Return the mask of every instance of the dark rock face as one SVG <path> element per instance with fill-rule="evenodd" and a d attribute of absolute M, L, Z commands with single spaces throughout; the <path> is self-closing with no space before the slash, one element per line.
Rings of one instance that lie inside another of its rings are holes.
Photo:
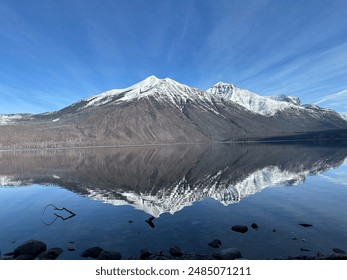
<path fill-rule="evenodd" d="M 248 231 L 248 227 L 245 225 L 235 225 L 230 228 L 234 231 L 242 233 L 246 233 Z"/>
<path fill-rule="evenodd" d="M 35 240 L 29 240 L 17 247 L 14 251 L 14 258 L 17 258 L 22 255 L 31 255 L 33 258 L 34 259 L 41 253 L 45 251 L 46 251 L 46 245 L 44 242 Z"/>

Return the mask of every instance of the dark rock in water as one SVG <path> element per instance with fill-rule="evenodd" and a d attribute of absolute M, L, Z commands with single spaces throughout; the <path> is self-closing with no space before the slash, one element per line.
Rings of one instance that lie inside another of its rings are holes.
<path fill-rule="evenodd" d="M 252 223 L 251 226 L 253 229 L 258 229 L 259 227 L 256 223 Z"/>
<path fill-rule="evenodd" d="M 276 229 L 273 229 L 272 232 L 276 232 Z"/>
<path fill-rule="evenodd" d="M 54 260 L 64 251 L 60 248 L 56 247 L 54 248 L 52 248 L 42 253 L 38 256 L 35 258 L 38 260 Z"/>
<path fill-rule="evenodd" d="M 92 247 L 86 250 L 81 253 L 81 256 L 85 258 L 89 258 L 88 257 L 96 259 L 100 254 L 103 250 L 102 248 L 98 247 Z"/>
<path fill-rule="evenodd" d="M 244 225 L 235 225 L 230 228 L 234 231 L 242 233 L 244 233 L 248 231 L 248 227 Z"/>
<path fill-rule="evenodd" d="M 343 250 L 338 248 L 334 248 L 332 249 L 335 253 L 340 254 L 345 254 L 347 253 Z"/>
<path fill-rule="evenodd" d="M 184 254 L 183 253 L 182 251 L 179 247 L 175 246 L 171 248 L 170 247 L 170 252 L 171 256 L 176 257 L 180 257 Z"/>
<path fill-rule="evenodd" d="M 228 249 L 221 250 L 217 253 L 213 254 L 213 256 L 215 259 L 224 260 L 232 260 L 242 258 L 241 252 L 236 248 L 226 248 Z"/>
<path fill-rule="evenodd" d="M 211 247 L 214 248 L 219 248 L 222 244 L 220 240 L 218 239 L 216 239 L 214 240 L 207 245 Z"/>
<path fill-rule="evenodd" d="M 135 221 L 129 220 L 128 223 L 133 223 Z"/>
<path fill-rule="evenodd" d="M 99 255 L 98 254 L 97 260 L 121 260 L 122 258 L 122 257 L 121 253 L 114 251 L 112 251 L 102 250 Z"/>
<path fill-rule="evenodd" d="M 46 245 L 44 242 L 35 240 L 29 240 L 17 247 L 14 251 L 14 257 L 16 258 L 21 255 L 28 255 L 26 254 L 33 256 L 33 260 L 34 259 L 41 253 L 45 251 L 46 251 Z"/>
<path fill-rule="evenodd" d="M 33 255 L 29 254 L 21 254 L 23 255 L 19 255 L 16 259 L 17 260 L 34 260 L 35 258 Z"/>
<path fill-rule="evenodd" d="M 74 244 L 70 244 L 72 245 L 69 245 L 67 250 L 70 251 L 76 251 L 76 246 Z"/>
<path fill-rule="evenodd" d="M 299 226 L 306 227 L 312 227 L 313 225 L 312 224 L 302 223 L 298 225 L 301 225 Z"/>
<path fill-rule="evenodd" d="M 143 249 L 142 251 L 141 249 L 140 255 L 140 259 L 142 260 L 149 259 L 150 256 L 154 254 L 152 253 L 147 249 Z"/>
<path fill-rule="evenodd" d="M 300 251 L 303 251 L 308 252 L 310 250 L 305 248 L 300 248 Z"/>

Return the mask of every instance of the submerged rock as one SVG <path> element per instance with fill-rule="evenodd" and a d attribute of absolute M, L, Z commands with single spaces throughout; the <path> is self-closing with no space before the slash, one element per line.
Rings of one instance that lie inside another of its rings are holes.
<path fill-rule="evenodd" d="M 96 259 L 99 260 L 121 260 L 122 258 L 122 257 L 121 253 L 114 251 L 112 251 L 102 250 Z"/>
<path fill-rule="evenodd" d="M 214 240 L 207 245 L 211 247 L 214 248 L 219 248 L 222 244 L 220 240 L 218 239 L 216 239 Z"/>
<path fill-rule="evenodd" d="M 47 247 L 45 243 L 41 241 L 33 240 L 29 240 L 18 246 L 14 251 L 14 258 L 18 259 L 19 256 L 24 255 L 31 255 L 33 258 L 34 259 L 41 253 L 45 251 L 46 251 L 46 247 Z"/>
<path fill-rule="evenodd" d="M 175 246 L 171 248 L 170 247 L 170 252 L 171 256 L 176 257 L 180 257 L 184 254 L 183 253 L 182 251 L 179 247 Z"/>
<path fill-rule="evenodd" d="M 256 223 L 252 223 L 251 226 L 252 228 L 257 230 L 259 227 Z"/>
<path fill-rule="evenodd" d="M 230 228 L 234 231 L 242 233 L 244 233 L 248 231 L 248 227 L 245 225 L 235 225 Z"/>
<path fill-rule="evenodd" d="M 68 246 L 67 250 L 70 251 L 76 251 L 76 246 L 73 244 L 72 244 Z"/>
<path fill-rule="evenodd" d="M 213 255 L 215 259 L 224 260 L 232 260 L 242 258 L 242 256 L 240 250 L 236 248 L 229 248 L 221 250 L 217 253 L 213 254 Z"/>
<path fill-rule="evenodd" d="M 19 260 L 34 260 L 35 258 L 33 255 L 29 254 L 21 254 L 23 255 L 20 255 L 16 258 L 14 259 Z"/>
<path fill-rule="evenodd" d="M 88 249 L 87 249 L 81 253 L 81 256 L 85 258 L 89 258 L 88 257 L 96 259 L 100 254 L 103 249 L 99 247 L 92 247 Z"/>
<path fill-rule="evenodd" d="M 343 250 L 338 248 L 334 248 L 332 249 L 335 253 L 340 254 L 345 254 L 347 253 Z"/>
<path fill-rule="evenodd" d="M 63 253 L 63 250 L 61 248 L 57 247 L 53 248 L 52 248 L 46 251 L 41 253 L 40 255 L 35 258 L 38 260 L 54 260 L 59 257 L 59 255 Z"/>
<path fill-rule="evenodd" d="M 299 225 L 303 227 L 311 227 L 314 225 L 305 223 L 300 223 Z"/>
<path fill-rule="evenodd" d="M 143 249 L 142 251 L 141 249 L 140 255 L 140 259 L 142 260 L 149 259 L 150 256 L 154 254 L 152 253 L 147 249 Z"/>

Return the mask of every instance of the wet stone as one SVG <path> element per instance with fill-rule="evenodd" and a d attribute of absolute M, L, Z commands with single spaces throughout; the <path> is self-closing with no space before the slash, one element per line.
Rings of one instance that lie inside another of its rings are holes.
<path fill-rule="evenodd" d="M 252 223 L 251 226 L 252 228 L 257 230 L 259 227 L 256 223 Z"/>
<path fill-rule="evenodd" d="M 216 253 L 212 256 L 216 259 L 223 260 L 232 260 L 242 258 L 242 256 L 240 250 L 236 248 L 226 248 L 228 249 L 221 250 L 217 253 Z"/>
<path fill-rule="evenodd" d="M 31 255 L 33 258 L 34 259 L 41 253 L 45 251 L 46 251 L 46 245 L 44 242 L 35 240 L 29 240 L 18 246 L 14 251 L 14 256 L 17 260 L 19 255 Z"/>
<path fill-rule="evenodd" d="M 121 260 L 122 258 L 122 257 L 121 253 L 114 251 L 112 251 L 102 250 L 96 259 L 99 260 Z"/>
<path fill-rule="evenodd" d="M 245 225 L 235 225 L 230 228 L 234 231 L 241 233 L 244 233 L 248 231 L 248 227 Z"/>
<path fill-rule="evenodd" d="M 76 251 L 76 246 L 72 244 L 70 245 L 69 245 L 67 250 L 70 251 Z"/>
<path fill-rule="evenodd" d="M 343 250 L 338 248 L 334 248 L 332 249 L 335 253 L 340 254 L 345 254 L 347 253 Z"/>
<path fill-rule="evenodd" d="M 208 244 L 208 246 L 212 247 L 213 248 L 219 248 L 222 244 L 220 240 L 218 239 L 214 239 L 213 241 Z"/>
<path fill-rule="evenodd" d="M 54 260 L 59 257 L 59 255 L 63 253 L 63 250 L 61 248 L 57 247 L 53 248 L 52 248 L 42 253 L 38 256 L 35 258 L 38 260 Z"/>
<path fill-rule="evenodd" d="M 33 255 L 29 254 L 21 254 L 23 255 L 19 255 L 16 259 L 17 260 L 34 260 L 35 258 Z"/>
<path fill-rule="evenodd" d="M 92 247 L 86 250 L 81 253 L 81 256 L 85 258 L 89 258 L 88 257 L 96 259 L 100 254 L 102 250 L 103 252 L 103 249 L 99 247 Z"/>
<path fill-rule="evenodd" d="M 171 256 L 176 257 L 180 257 L 184 254 L 183 253 L 182 251 L 179 247 L 175 246 L 171 248 L 170 247 L 170 252 Z"/>
<path fill-rule="evenodd" d="M 149 259 L 150 256 L 154 254 L 152 253 L 147 249 L 143 249 L 142 251 L 141 249 L 140 255 L 140 259 L 142 260 Z"/>

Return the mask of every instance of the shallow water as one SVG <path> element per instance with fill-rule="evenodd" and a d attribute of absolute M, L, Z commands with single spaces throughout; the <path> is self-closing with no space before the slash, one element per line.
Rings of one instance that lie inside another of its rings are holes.
<path fill-rule="evenodd" d="M 283 258 L 300 255 L 330 254 L 335 247 L 347 250 L 347 223 L 345 216 L 347 209 L 347 146 L 335 143 L 320 145 L 292 145 L 215 145 L 211 146 L 191 145 L 161 146 L 14 152 L 0 152 L 0 252 L 5 253 L 11 251 L 26 240 L 35 239 L 44 241 L 48 247 L 61 247 L 64 251 L 58 259 L 80 259 L 80 253 L 90 247 L 96 246 L 121 252 L 124 258 L 138 257 L 140 250 L 146 248 L 152 251 L 168 251 L 171 246 L 178 246 L 185 252 L 208 254 L 219 251 L 206 245 L 214 239 L 222 240 L 221 248 L 238 247 L 245 259 Z M 249 230 L 244 234 L 232 231 L 231 226 L 236 224 L 248 225 Z M 77 215 L 70 217 L 70 212 L 55 210 L 51 204 L 59 208 L 64 207 Z M 154 228 L 144 221 L 153 216 Z M 255 222 L 260 228 L 256 231 L 249 226 Z M 72 243 L 77 251 L 66 250 Z M 314 226 L 306 228 L 298 224 L 307 223 Z"/>

